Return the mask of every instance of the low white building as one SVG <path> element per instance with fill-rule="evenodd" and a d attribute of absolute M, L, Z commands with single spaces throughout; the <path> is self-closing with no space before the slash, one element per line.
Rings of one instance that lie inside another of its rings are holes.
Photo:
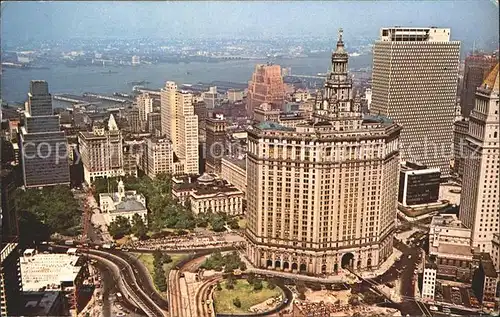
<path fill-rule="evenodd" d="M 172 188 L 172 197 L 184 204 L 189 199 L 192 211 L 196 214 L 203 213 L 210 211 L 214 213 L 225 213 L 229 215 L 239 215 L 243 214 L 243 201 L 244 193 L 236 187 L 221 179 L 217 179 L 212 175 L 206 173 L 196 179 L 192 177 L 181 177 L 173 178 L 174 184 Z"/>
<path fill-rule="evenodd" d="M 33 291 L 72 291 L 75 287 L 79 287 L 82 283 L 85 276 L 84 272 L 86 271 L 80 260 L 80 256 L 68 254 L 46 254 L 38 253 L 33 249 L 28 249 L 24 251 L 23 255 L 20 259 L 20 263 L 22 282 L 22 288 L 24 292 Z"/>
<path fill-rule="evenodd" d="M 423 276 L 422 289 L 421 296 L 424 301 L 434 301 L 436 284 L 437 274 L 437 267 L 435 263 L 429 261 L 424 264 Z"/>
<path fill-rule="evenodd" d="M 121 179 L 118 184 L 118 192 L 114 193 L 109 193 L 99 194 L 99 201 L 101 212 L 105 221 L 106 225 L 108 225 L 112 222 L 119 216 L 125 217 L 131 221 L 133 216 L 137 214 L 142 218 L 144 223 L 147 224 L 147 214 L 146 199 L 143 194 L 139 194 L 135 191 L 126 191 L 123 181 Z"/>

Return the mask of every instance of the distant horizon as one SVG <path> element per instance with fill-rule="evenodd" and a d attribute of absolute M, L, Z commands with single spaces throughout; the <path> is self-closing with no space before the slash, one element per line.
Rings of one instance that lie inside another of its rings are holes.
<path fill-rule="evenodd" d="M 478 48 L 491 49 L 498 46 L 498 7 L 489 0 L 464 0 L 460 1 L 337 1 L 325 2 L 317 1 L 297 2 L 293 1 L 205 2 L 119 2 L 86 2 L 82 1 L 68 2 L 39 2 L 26 1 L 2 3 L 2 46 L 17 46 L 25 43 L 76 39 L 131 40 L 147 39 L 166 40 L 232 39 L 263 40 L 323 38 L 327 41 L 336 39 L 338 28 L 343 27 L 346 38 L 357 37 L 376 38 L 380 28 L 393 26 L 424 27 L 436 26 L 450 28 L 452 40 L 462 41 L 466 47 L 475 41 Z"/>

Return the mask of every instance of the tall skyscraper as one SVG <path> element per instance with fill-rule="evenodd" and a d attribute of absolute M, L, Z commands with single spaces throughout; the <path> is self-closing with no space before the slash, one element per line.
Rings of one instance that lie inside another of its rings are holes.
<path fill-rule="evenodd" d="M 178 90 L 177 86 L 175 82 L 167 81 L 165 86 L 161 91 L 161 115 L 162 133 L 166 138 L 172 142 L 173 148 L 176 155 L 183 163 L 185 174 L 199 174 L 199 168 L 198 129 L 198 117 L 194 114 L 193 97 L 190 93 Z"/>
<path fill-rule="evenodd" d="M 482 85 L 485 78 L 498 61 L 498 57 L 493 55 L 479 54 L 474 54 L 469 56 L 465 59 L 464 76 L 462 82 L 462 88 L 460 101 L 461 105 L 461 112 L 464 117 L 468 117 L 475 105 L 475 96 L 476 88 Z"/>
<path fill-rule="evenodd" d="M 212 116 L 206 119 L 206 166 L 205 170 L 210 173 L 215 173 L 220 175 L 221 169 L 221 159 L 225 152 L 226 126 L 226 121 L 222 114 L 212 114 Z"/>
<path fill-rule="evenodd" d="M 432 168 L 440 168 L 442 177 L 448 177 L 450 173 L 450 166 L 457 87 L 460 46 L 460 41 L 450 41 L 450 29 L 436 28 L 396 28 L 381 28 L 380 37 L 375 43 L 373 53 L 373 68 L 371 113 L 381 114 L 395 120 L 403 129 L 401 133 L 401 152 L 402 160 L 416 162 Z"/>
<path fill-rule="evenodd" d="M 254 109 L 258 107 L 263 103 L 273 104 L 274 107 L 281 109 L 283 108 L 285 91 L 283 80 L 281 72 L 281 67 L 278 65 L 271 65 L 257 65 L 248 86 L 247 105 L 247 115 L 250 119 L 253 115 Z"/>
<path fill-rule="evenodd" d="M 165 139 L 151 138 L 147 140 L 144 155 L 144 170 L 147 175 L 151 178 L 155 178 L 158 174 L 163 173 L 167 173 L 171 174 L 174 170 L 172 145 L 169 140 Z"/>
<path fill-rule="evenodd" d="M 460 208 L 460 218 L 465 225 L 472 230 L 472 246 L 483 252 L 490 252 L 494 233 L 500 232 L 499 176 L 500 170 L 500 145 L 499 136 L 500 132 L 499 121 L 499 65 L 497 64 L 487 77 L 481 86 L 476 89 L 475 107 L 470 114 L 469 127 L 464 154 L 464 172 Z"/>
<path fill-rule="evenodd" d="M 141 125 L 141 129 L 145 129 L 148 116 L 149 113 L 153 112 L 153 100 L 152 96 L 148 93 L 143 93 L 137 97 L 137 107 L 139 111 L 139 118 Z"/>
<path fill-rule="evenodd" d="M 53 115 L 52 104 L 52 96 L 49 94 L 48 85 L 45 81 L 31 81 L 25 112 L 25 125 L 21 128 L 20 141 L 20 148 L 22 152 L 22 166 L 24 185 L 27 187 L 39 187 L 70 183 L 68 148 L 68 143 L 64 132 L 60 130 L 59 115 Z"/>
<path fill-rule="evenodd" d="M 78 136 L 80 155 L 84 169 L 84 179 L 89 185 L 97 178 L 115 177 L 124 175 L 123 164 L 123 137 L 121 132 L 118 127 L 113 115 L 111 113 L 108 123 L 107 131 L 103 125 L 95 124 L 92 132 L 80 132 Z"/>
<path fill-rule="evenodd" d="M 352 81 L 348 73 L 348 56 L 340 33 L 336 50 L 332 55 L 332 64 L 323 91 L 318 94 L 312 120 L 292 128 L 269 122 L 261 122 L 248 129 L 247 174 L 247 256 L 255 266 L 280 270 L 317 274 L 335 274 L 342 267 L 348 266 L 358 270 L 378 267 L 391 255 L 396 218 L 399 159 L 398 141 L 401 128 L 386 117 L 363 115 L 353 104 Z"/>

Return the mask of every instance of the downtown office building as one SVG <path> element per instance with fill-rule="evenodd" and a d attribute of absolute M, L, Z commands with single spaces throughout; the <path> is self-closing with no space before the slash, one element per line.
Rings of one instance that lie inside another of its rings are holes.
<path fill-rule="evenodd" d="M 450 176 L 450 161 L 452 157 L 453 127 L 455 116 L 460 48 L 460 42 L 450 40 L 450 29 L 442 28 L 381 28 L 380 37 L 375 43 L 373 51 L 372 99 L 371 112 L 386 116 L 392 119 L 403 128 L 401 135 L 401 160 L 418 163 L 431 168 L 439 168 L 444 179 Z"/>
<path fill-rule="evenodd" d="M 60 120 L 59 116 L 53 114 L 52 105 L 52 97 L 49 92 L 47 82 L 38 80 L 30 82 L 30 88 L 26 104 L 25 115 L 25 125 L 21 128 L 20 139 L 20 148 L 22 152 L 22 169 L 24 184 L 25 187 L 40 187 L 58 185 L 62 184 L 69 185 L 70 179 L 68 149 L 68 143 L 64 132 L 60 130 Z"/>

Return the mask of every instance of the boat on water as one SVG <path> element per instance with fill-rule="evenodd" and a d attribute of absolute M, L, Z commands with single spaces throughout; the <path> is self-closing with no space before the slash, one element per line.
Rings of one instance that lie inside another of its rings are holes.
<path fill-rule="evenodd" d="M 151 83 L 147 81 L 133 81 L 131 82 L 127 83 L 130 85 L 145 85 Z"/>
<path fill-rule="evenodd" d="M 117 74 L 118 72 L 110 70 L 106 72 L 100 72 L 103 74 Z"/>

